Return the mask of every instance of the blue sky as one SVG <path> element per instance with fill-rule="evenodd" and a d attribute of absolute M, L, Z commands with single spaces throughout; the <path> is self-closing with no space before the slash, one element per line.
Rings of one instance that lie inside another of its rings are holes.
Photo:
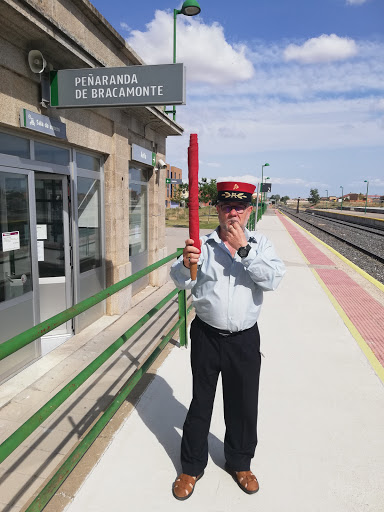
<path fill-rule="evenodd" d="M 293 197 L 309 195 L 310 188 L 318 188 L 320 195 L 340 195 L 342 185 L 345 192 L 366 192 L 365 180 L 369 180 L 369 194 L 384 194 L 384 0 L 245 0 L 237 3 L 224 0 L 200 0 L 201 14 L 195 17 L 177 16 L 177 61 L 185 63 L 187 70 L 187 105 L 177 107 L 177 120 L 185 129 L 184 137 L 170 137 L 167 141 L 167 162 L 182 168 L 187 175 L 187 150 L 190 133 L 199 133 L 200 177 L 215 178 L 220 180 L 241 179 L 255 183 L 261 179 L 261 164 L 269 163 L 267 170 L 272 183 L 272 192 Z M 120 0 L 92 0 L 94 5 L 148 65 L 172 62 L 173 8 L 181 7 L 181 2 L 170 3 L 166 1 L 129 2 Z"/>

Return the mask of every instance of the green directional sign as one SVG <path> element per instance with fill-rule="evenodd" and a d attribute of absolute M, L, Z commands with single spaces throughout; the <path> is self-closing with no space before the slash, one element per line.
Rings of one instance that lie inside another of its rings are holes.
<path fill-rule="evenodd" d="M 178 185 L 182 184 L 182 179 L 176 179 L 166 178 L 166 184 L 169 184 Z"/>

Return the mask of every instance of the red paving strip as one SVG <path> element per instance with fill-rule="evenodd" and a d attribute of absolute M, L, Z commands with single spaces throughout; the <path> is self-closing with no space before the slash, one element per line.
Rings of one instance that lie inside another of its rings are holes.
<path fill-rule="evenodd" d="M 333 268 L 331 269 L 317 268 L 316 271 L 322 280 L 344 311 L 382 365 L 384 367 L 384 307 L 374 299 L 357 283 L 347 275 L 344 271 Z M 281 214 L 277 215 L 311 265 L 328 265 L 335 266 L 335 264 L 326 256 L 292 224 Z"/>

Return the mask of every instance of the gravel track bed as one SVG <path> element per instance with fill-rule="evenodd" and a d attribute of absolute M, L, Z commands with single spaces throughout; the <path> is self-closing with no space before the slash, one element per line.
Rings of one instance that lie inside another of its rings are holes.
<path fill-rule="evenodd" d="M 308 231 L 334 249 L 367 273 L 384 285 L 384 265 L 378 261 L 336 239 L 329 235 L 321 231 L 314 226 L 309 225 L 304 219 L 306 218 L 311 222 L 315 222 L 315 219 L 310 219 L 307 214 L 300 214 L 303 218 L 298 218 L 296 212 L 291 218 Z M 361 245 L 366 249 L 372 248 L 374 252 L 384 257 L 384 237 L 375 236 L 371 233 L 367 233 L 345 226 L 331 225 L 325 222 L 326 219 L 316 219 L 319 224 L 327 224 L 321 227 L 333 232 L 339 236 L 345 236 L 346 239 L 350 239 Z M 282 210 L 287 216 L 291 216 L 289 211 Z"/>

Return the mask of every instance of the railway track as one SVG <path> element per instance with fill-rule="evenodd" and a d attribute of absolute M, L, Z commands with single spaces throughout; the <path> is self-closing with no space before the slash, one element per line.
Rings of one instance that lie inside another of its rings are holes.
<path fill-rule="evenodd" d="M 366 226 L 361 225 L 343 220 L 333 218 L 320 215 L 314 212 L 310 212 L 306 211 L 305 212 L 301 212 L 301 214 L 310 216 L 311 218 L 315 218 L 323 220 L 325 219 L 331 223 L 343 225 L 356 229 L 366 232 L 369 232 L 384 237 L 384 221 L 382 228 L 373 228 Z"/>
<path fill-rule="evenodd" d="M 384 283 L 384 232 L 378 229 L 361 226 L 336 219 L 336 220 L 314 214 L 302 212 L 298 213 L 287 208 L 279 208 L 282 212 L 297 222 L 334 248 L 380 282 Z"/>

